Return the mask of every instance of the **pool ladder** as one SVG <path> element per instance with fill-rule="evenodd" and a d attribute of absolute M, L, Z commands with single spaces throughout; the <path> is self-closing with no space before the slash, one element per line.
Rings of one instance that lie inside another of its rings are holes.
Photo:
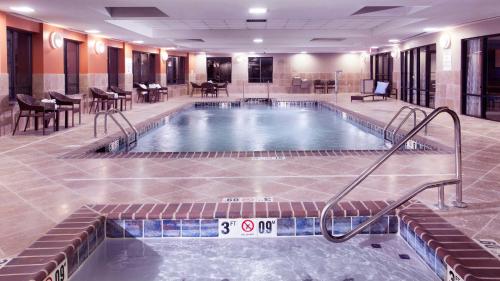
<path fill-rule="evenodd" d="M 138 131 L 124 115 L 120 110 L 113 108 L 106 111 L 96 113 L 94 119 L 94 137 L 97 137 L 97 120 L 100 115 L 104 115 L 104 133 L 107 134 L 107 121 L 108 115 L 120 129 L 125 137 L 125 143 L 127 152 L 130 148 L 130 144 L 137 144 L 138 135 Z M 126 129 L 122 126 L 114 116 L 117 112 L 133 131 L 133 138 L 131 141 L 129 134 Z"/>
<path fill-rule="evenodd" d="M 448 208 L 445 204 L 444 199 L 444 187 L 447 185 L 456 185 L 456 197 L 453 205 L 458 208 L 464 208 L 468 206 L 462 201 L 462 165 L 461 142 L 461 129 L 459 117 L 454 111 L 446 107 L 441 107 L 436 109 L 426 117 L 419 123 L 402 139 L 392 146 L 390 150 L 382 156 L 363 172 L 350 184 L 327 202 L 320 215 L 320 226 L 323 236 L 329 241 L 337 243 L 347 241 L 378 220 L 383 216 L 394 210 L 419 194 L 423 191 L 432 188 L 438 188 L 438 199 L 437 208 L 444 211 Z M 327 221 L 332 219 L 331 209 L 335 207 L 340 201 L 360 184 L 379 167 L 402 147 L 413 137 L 431 122 L 434 118 L 443 113 L 448 113 L 452 118 L 454 123 L 455 177 L 451 179 L 430 182 L 423 184 L 399 198 L 399 199 L 391 203 L 376 214 L 350 231 L 345 234 L 335 236 L 328 232 L 327 225 Z"/>
<path fill-rule="evenodd" d="M 386 140 L 393 144 L 396 142 L 396 138 L 397 134 L 403 125 L 407 122 L 409 118 L 413 115 L 413 127 L 416 127 L 417 123 L 417 112 L 421 112 L 424 117 L 424 120 L 427 116 L 427 113 L 423 110 L 417 107 L 403 106 L 393 117 L 387 124 L 384 128 L 383 131 L 383 135 L 384 141 Z M 389 135 L 387 134 L 389 129 L 396 119 L 406 110 L 408 110 L 408 112 L 401 122 L 399 124 L 391 133 L 391 139 L 389 139 Z M 424 132 L 426 136 L 427 134 L 427 126 L 425 126 Z"/>

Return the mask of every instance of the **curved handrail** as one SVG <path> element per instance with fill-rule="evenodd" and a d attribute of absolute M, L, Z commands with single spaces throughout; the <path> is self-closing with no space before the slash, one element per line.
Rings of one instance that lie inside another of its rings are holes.
<path fill-rule="evenodd" d="M 98 116 L 102 115 L 103 114 L 105 115 L 104 124 L 104 131 L 106 135 L 107 133 L 107 120 L 108 116 L 111 118 L 124 134 L 126 141 L 126 148 L 128 149 L 130 144 L 129 140 L 129 136 L 127 132 L 123 127 L 116 119 L 113 115 L 115 113 L 119 113 L 119 114 L 122 118 L 134 132 L 134 140 L 136 143 L 138 135 L 139 134 L 136 128 L 131 123 L 124 115 L 120 110 L 113 108 L 111 109 L 110 109 L 105 112 L 97 112 L 94 118 L 94 137 L 97 137 L 97 122 Z"/>
<path fill-rule="evenodd" d="M 399 109 L 399 110 L 393 117 L 386 125 L 383 130 L 383 135 L 385 141 L 386 138 L 386 134 L 388 129 L 400 114 L 406 109 L 411 109 L 411 107 L 409 106 L 404 106 Z"/>
<path fill-rule="evenodd" d="M 454 179 L 438 182 L 429 183 L 419 187 L 419 189 L 415 190 L 416 194 L 414 196 L 424 190 L 431 187 L 435 187 L 437 183 L 442 185 L 449 184 L 456 184 L 456 200 L 454 206 L 462 208 L 467 206 L 462 200 L 462 170 L 461 147 L 461 129 L 459 117 L 454 111 L 446 107 L 441 107 L 436 109 L 423 120 L 414 128 L 401 140 L 396 144 L 386 153 L 382 156 L 373 164 L 365 170 L 350 184 L 327 202 L 320 215 L 320 228 L 324 237 L 333 242 L 342 242 L 353 237 L 348 235 L 340 236 L 334 236 L 327 231 L 327 224 L 328 214 L 333 207 L 342 199 L 361 183 L 409 140 L 413 137 L 424 127 L 429 123 L 437 116 L 442 113 L 448 113 L 452 118 L 454 123 L 455 145 L 455 172 L 456 178 Z M 443 196 L 439 196 L 439 205 L 444 207 Z M 370 224 L 362 224 L 362 229 Z M 398 202 L 408 197 L 408 195 L 401 198 Z M 393 203 L 389 211 L 395 208 Z M 444 192 L 441 188 L 440 195 Z M 412 198 L 411 196 L 402 203 Z M 384 215 L 383 211 L 376 215 L 380 214 Z M 369 220 L 371 224 L 375 220 Z"/>
<path fill-rule="evenodd" d="M 396 138 L 396 136 L 398 132 L 401 128 L 407 121 L 412 113 L 413 113 L 414 121 L 414 126 L 413 126 L 414 128 L 417 124 L 416 112 L 421 112 L 423 115 L 425 120 L 426 116 L 427 118 L 427 113 L 421 109 L 417 108 L 413 107 L 415 108 L 411 108 L 411 110 L 406 116 L 400 123 L 398 127 L 392 132 L 392 142 L 394 145 Z M 424 132 L 426 136 L 427 134 L 427 127 L 429 126 L 425 126 L 424 128 Z"/>

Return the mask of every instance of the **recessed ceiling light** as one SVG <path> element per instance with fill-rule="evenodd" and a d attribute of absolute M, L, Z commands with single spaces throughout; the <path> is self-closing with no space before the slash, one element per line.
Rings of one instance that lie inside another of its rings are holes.
<path fill-rule="evenodd" d="M 398 39 L 389 39 L 388 42 L 393 43 L 398 43 L 401 41 Z"/>
<path fill-rule="evenodd" d="M 138 44 L 142 44 L 145 42 L 142 40 L 134 40 L 136 41 L 132 41 L 132 43 Z"/>
<path fill-rule="evenodd" d="M 253 55 L 257 53 L 255 51 L 251 51 L 250 50 L 249 54 Z"/>
<path fill-rule="evenodd" d="M 252 41 L 255 43 L 262 43 L 263 41 L 263 39 L 261 38 L 256 38 Z"/>
<path fill-rule="evenodd" d="M 14 7 L 10 7 L 10 9 L 16 12 L 27 13 L 33 13 L 35 10 L 33 8 L 26 6 L 12 6 Z"/>
<path fill-rule="evenodd" d="M 85 30 L 85 32 L 91 34 L 96 34 L 101 32 L 98 30 L 92 29 L 90 30 Z"/>
<path fill-rule="evenodd" d="M 257 7 L 253 8 L 250 8 L 249 11 L 250 14 L 263 14 L 267 13 L 267 8 Z"/>
<path fill-rule="evenodd" d="M 307 54 L 307 51 L 302 51 L 299 53 L 303 54 Z"/>

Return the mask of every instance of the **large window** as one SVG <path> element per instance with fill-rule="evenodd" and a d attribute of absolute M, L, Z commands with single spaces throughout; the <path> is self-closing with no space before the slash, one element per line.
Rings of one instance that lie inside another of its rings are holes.
<path fill-rule="evenodd" d="M 262 83 L 273 82 L 273 57 L 248 57 L 248 83 Z"/>
<path fill-rule="evenodd" d="M 118 66 L 119 56 L 119 50 L 118 48 L 108 47 L 108 87 L 114 86 L 118 87 L 119 81 L 118 74 L 119 64 Z"/>
<path fill-rule="evenodd" d="M 79 94 L 79 42 L 74 41 L 65 39 L 64 42 L 64 59 L 65 81 L 65 91 L 67 95 L 74 94 Z"/>
<path fill-rule="evenodd" d="M 207 59 L 207 80 L 212 81 L 218 83 L 223 83 L 227 82 L 231 83 L 232 73 L 232 61 L 231 57 L 211 57 Z"/>
<path fill-rule="evenodd" d="M 462 41 L 462 76 L 463 112 L 467 115 L 496 121 L 500 121 L 500 35 L 468 39 Z"/>
<path fill-rule="evenodd" d="M 436 78 L 436 44 L 411 49 L 401 52 L 401 100 L 414 104 L 426 107 L 435 108 Z"/>
<path fill-rule="evenodd" d="M 371 69 L 370 75 L 371 73 L 371 79 L 375 81 L 375 85 L 377 81 L 385 82 L 389 82 L 389 88 L 392 88 L 393 59 L 389 52 L 388 53 L 384 53 L 373 55 L 370 58 Z"/>
<path fill-rule="evenodd" d="M 15 95 L 20 94 L 25 94 L 32 95 L 32 38 L 30 33 L 25 33 L 10 29 L 7 29 L 7 46 L 8 62 L 9 84 L 9 100 L 15 100 Z"/>
<path fill-rule="evenodd" d="M 178 56 L 169 56 L 169 57 L 167 61 L 167 84 L 185 84 L 186 82 L 186 57 Z"/>
<path fill-rule="evenodd" d="M 134 51 L 133 54 L 133 80 L 134 86 L 138 83 L 148 84 L 156 82 L 156 70 L 155 66 L 156 60 L 156 55 L 154 54 L 140 52 Z"/>

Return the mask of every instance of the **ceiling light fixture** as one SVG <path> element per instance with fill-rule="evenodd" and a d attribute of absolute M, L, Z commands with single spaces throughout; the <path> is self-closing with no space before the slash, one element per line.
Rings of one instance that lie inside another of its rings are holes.
<path fill-rule="evenodd" d="M 307 51 L 302 51 L 299 53 L 303 54 L 307 54 Z"/>
<path fill-rule="evenodd" d="M 33 13 L 35 10 L 33 8 L 26 6 L 14 6 L 9 8 L 11 9 L 11 10 L 16 12 L 25 13 Z"/>
<path fill-rule="evenodd" d="M 254 55 L 257 53 L 254 51 L 250 51 L 249 54 Z"/>
<path fill-rule="evenodd" d="M 253 8 L 250 8 L 248 12 L 251 14 L 263 14 L 267 13 L 267 8 L 257 7 Z"/>
<path fill-rule="evenodd" d="M 374 49 L 378 49 L 380 47 L 376 46 L 372 46 L 369 48 Z"/>
<path fill-rule="evenodd" d="M 176 47 L 166 47 L 168 48 L 164 48 L 167 50 L 176 50 Z"/>
<path fill-rule="evenodd" d="M 252 41 L 255 43 L 263 43 L 263 39 L 261 38 L 256 38 Z"/>
<path fill-rule="evenodd" d="M 388 42 L 391 43 L 398 43 L 401 41 L 398 39 L 389 39 Z"/>
<path fill-rule="evenodd" d="M 132 41 L 132 43 L 138 44 L 142 44 L 145 42 L 142 40 L 134 40 L 136 41 Z"/>
<path fill-rule="evenodd" d="M 430 27 L 428 28 L 424 28 L 423 31 L 427 33 L 431 33 L 438 32 L 443 30 L 442 28 L 438 28 Z"/>
<path fill-rule="evenodd" d="M 85 30 L 86 33 L 93 34 L 97 34 L 101 32 L 98 30 L 92 29 L 90 30 Z"/>

